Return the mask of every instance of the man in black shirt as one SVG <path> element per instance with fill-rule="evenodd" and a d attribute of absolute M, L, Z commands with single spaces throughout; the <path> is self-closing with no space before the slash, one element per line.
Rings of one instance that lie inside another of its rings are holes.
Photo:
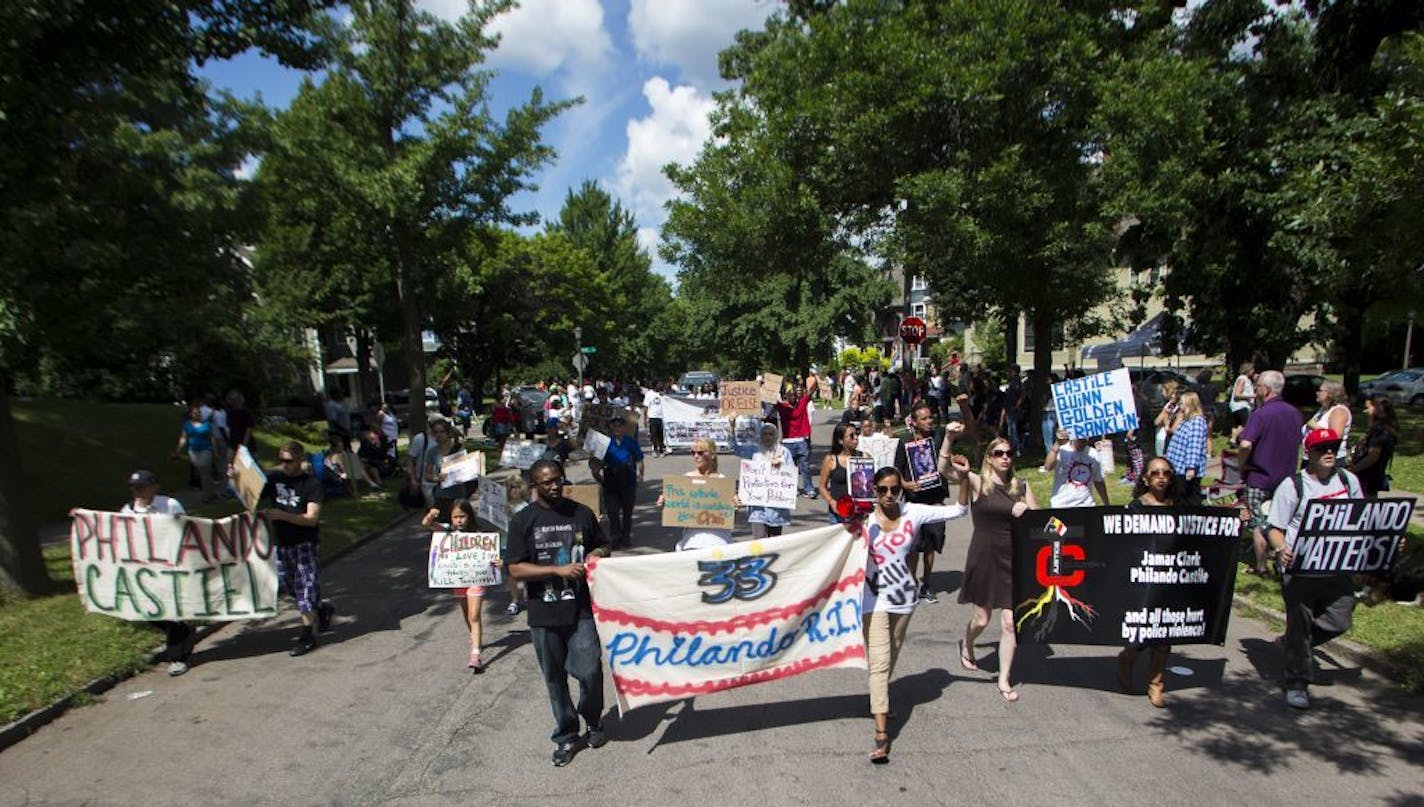
<path fill-rule="evenodd" d="M 534 502 L 511 518 L 505 566 L 511 578 L 524 581 L 528 594 L 528 619 L 532 643 L 544 677 L 557 726 L 551 737 L 556 746 L 551 762 L 558 768 L 568 764 L 582 745 L 595 749 L 607 742 L 601 723 L 604 705 L 601 654 L 585 572 L 584 558 L 589 554 L 608 555 L 598 522 L 590 508 L 563 496 L 564 470 L 556 460 L 540 459 L 530 468 Z M 571 700 L 567 679 L 570 674 L 579 682 L 580 693 L 577 708 Z M 578 731 L 580 714 L 588 728 L 581 738 Z"/>
<path fill-rule="evenodd" d="M 304 627 L 289 655 L 301 656 L 316 648 L 313 624 L 322 632 L 329 631 L 335 607 L 321 599 L 318 571 L 319 518 L 324 496 L 322 486 L 309 469 L 302 467 L 307 455 L 301 443 L 293 441 L 284 445 L 278 453 L 279 468 L 269 473 L 262 497 L 272 499 L 275 506 L 262 511 L 274 533 L 278 577 L 286 591 L 296 599 Z"/>
<path fill-rule="evenodd" d="M 905 499 L 910 502 L 937 505 L 943 504 L 947 490 L 945 481 L 938 471 L 938 457 L 944 439 L 953 440 L 964 429 L 961 423 L 952 423 L 942 429 L 936 427 L 934 406 L 926 400 L 921 400 L 911 408 L 911 434 L 899 439 L 895 454 L 895 467 L 899 471 L 905 491 Z M 922 524 L 917 533 L 916 544 L 910 559 L 910 573 L 914 574 L 918 565 L 917 556 L 923 555 L 924 572 L 919 576 L 920 582 L 919 600 L 931 603 L 939 602 L 929 583 L 935 554 L 944 550 L 945 528 L 943 523 Z"/>

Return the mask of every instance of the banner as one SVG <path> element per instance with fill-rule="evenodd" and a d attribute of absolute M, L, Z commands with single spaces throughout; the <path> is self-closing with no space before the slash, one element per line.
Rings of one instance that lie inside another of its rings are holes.
<path fill-rule="evenodd" d="M 1298 533 L 1292 547 L 1294 556 L 1290 572 L 1301 575 L 1354 574 L 1378 574 L 1390 571 L 1399 557 L 1413 511 L 1414 499 L 1316 499 L 1307 502 Z"/>
<path fill-rule="evenodd" d="M 837 524 L 768 539 L 677 553 L 590 559 L 588 576 L 599 637 L 621 713 L 631 708 L 780 679 L 819 669 L 866 666 L 860 612 L 867 551 L 864 542 Z"/>
<path fill-rule="evenodd" d="M 227 621 L 271 617 L 277 613 L 277 579 L 272 539 L 265 521 L 246 512 L 219 520 L 162 514 L 128 514 L 76 509 L 71 526 L 71 559 L 79 597 L 88 611 L 133 621 L 176 620 Z"/>
<path fill-rule="evenodd" d="M 1224 643 L 1230 614 L 1241 522 L 1237 509 L 1166 507 L 1130 511 L 1123 508 L 1096 507 L 1029 511 L 1014 522 L 1013 577 L 1016 628 L 1020 642 L 1107 645 L 1160 641 L 1172 644 Z"/>
<path fill-rule="evenodd" d="M 735 514 L 734 502 L 736 481 L 731 479 L 677 476 L 664 479 L 663 492 L 662 525 L 673 527 L 704 527 L 714 529 L 733 529 Z"/>
<path fill-rule="evenodd" d="M 744 507 L 769 507 L 795 510 L 798 490 L 796 466 L 784 463 L 775 467 L 765 463 L 741 460 L 736 494 Z"/>
<path fill-rule="evenodd" d="M 589 429 L 587 432 L 583 442 L 583 447 L 592 458 L 603 460 L 611 443 L 610 439 L 606 434 L 594 429 Z"/>
<path fill-rule="evenodd" d="M 1140 426 L 1129 373 L 1125 367 L 1110 371 L 1064 381 L 1051 386 L 1059 425 L 1074 439 L 1084 439 L 1136 429 Z"/>
<path fill-rule="evenodd" d="M 509 510 L 507 481 L 511 477 L 508 471 L 502 471 L 483 477 L 479 482 L 476 505 L 477 509 L 477 518 L 501 530 L 508 530 Z"/>
<path fill-rule="evenodd" d="M 494 532 L 471 533 L 467 532 L 436 532 L 431 536 L 428 570 L 428 584 L 430 588 L 452 588 L 499 585 L 502 581 L 499 568 L 494 562 L 500 558 L 499 534 Z"/>
<path fill-rule="evenodd" d="M 780 391 L 785 378 L 779 374 L 764 372 L 761 375 L 761 382 L 758 393 L 760 402 L 775 404 L 780 401 Z"/>
<path fill-rule="evenodd" d="M 760 417 L 762 413 L 762 406 L 760 400 L 760 386 L 754 381 L 723 381 L 718 384 L 719 396 L 719 416 L 726 418 L 735 416 Z"/>
<path fill-rule="evenodd" d="M 566 485 L 564 489 L 564 496 L 568 498 L 583 504 L 592 510 L 596 518 L 601 518 L 602 513 L 601 509 L 602 487 L 597 484 L 579 484 L 577 485 Z"/>
<path fill-rule="evenodd" d="M 516 468 L 522 470 L 528 470 L 532 464 L 541 458 L 546 448 L 545 444 L 530 440 L 506 440 L 501 453 L 500 466 Z"/>
<path fill-rule="evenodd" d="M 485 468 L 485 457 L 482 451 L 468 452 L 460 451 L 442 458 L 440 464 L 440 472 L 441 486 L 446 487 L 471 482 L 483 475 Z"/>
<path fill-rule="evenodd" d="M 267 480 L 266 475 L 255 461 L 246 445 L 240 445 L 235 456 L 234 466 L 237 473 L 235 485 L 239 498 L 248 512 L 255 513 Z"/>

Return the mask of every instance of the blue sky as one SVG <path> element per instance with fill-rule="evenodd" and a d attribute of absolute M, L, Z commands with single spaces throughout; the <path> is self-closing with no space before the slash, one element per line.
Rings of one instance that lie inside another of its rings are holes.
<path fill-rule="evenodd" d="M 519 209 L 533 209 L 546 219 L 555 217 L 568 190 L 587 179 L 595 180 L 616 196 L 637 218 L 640 240 L 653 257 L 655 267 L 671 279 L 674 270 L 657 259 L 655 245 L 672 189 L 660 172 L 664 163 L 690 163 L 708 134 L 707 116 L 713 106 L 712 93 L 727 86 L 717 75 L 717 52 L 731 44 L 737 30 L 758 27 L 778 6 L 771 0 L 523 0 L 522 5 L 493 23 L 503 40 L 488 62 L 500 73 L 491 86 L 491 107 L 497 115 L 527 99 L 532 86 L 541 86 L 547 98 L 584 97 L 585 102 L 554 121 L 545 131 L 545 140 L 557 149 L 559 158 L 536 177 L 539 191 L 521 196 Z M 208 65 L 202 72 L 209 81 L 244 98 L 259 94 L 267 105 L 280 109 L 289 105 L 303 75 L 256 55 L 248 53 L 235 60 Z M 465 0 L 418 0 L 418 6 L 450 20 L 464 13 Z"/>

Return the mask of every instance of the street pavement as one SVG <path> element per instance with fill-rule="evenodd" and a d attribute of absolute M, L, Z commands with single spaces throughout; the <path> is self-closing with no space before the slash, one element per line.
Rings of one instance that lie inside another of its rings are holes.
<path fill-rule="evenodd" d="M 307 657 L 287 656 L 299 620 L 291 609 L 275 620 L 228 626 L 200 644 L 190 673 L 170 679 L 158 668 L 125 681 L 88 706 L 72 710 L 0 756 L 0 804 L 767 804 L 933 803 L 938 804 L 1424 804 L 1424 698 L 1409 696 L 1375 675 L 1324 652 L 1310 712 L 1286 708 L 1276 684 L 1281 665 L 1270 626 L 1236 614 L 1225 646 L 1182 645 L 1173 656 L 1165 711 L 1115 687 L 1113 649 L 1075 646 L 1021 647 L 1015 667 L 1022 699 L 1013 705 L 999 698 L 991 674 L 963 671 L 954 652 L 970 609 L 955 602 L 970 531 L 966 518 L 952 523 L 932 580 L 941 602 L 918 607 L 891 688 L 894 743 L 889 766 L 872 766 L 865 757 L 873 742 L 864 670 L 831 670 L 618 715 L 609 684 L 608 746 L 581 752 L 566 769 L 550 766 L 550 713 L 523 615 L 506 617 L 502 592 L 486 603 L 487 673 L 475 676 L 464 667 L 468 640 L 454 597 L 425 587 L 426 534 L 409 519 L 323 571 L 324 590 L 339 608 L 334 631 Z M 677 536 L 658 525 L 657 480 L 692 467 L 687 453 L 650 461 L 635 517 L 635 552 L 669 551 Z M 793 529 L 825 523 L 823 505 L 803 500 Z M 982 666 L 994 669 L 997 632 L 991 628 L 977 647 Z M 816 461 L 829 443 L 829 425 L 816 426 Z"/>

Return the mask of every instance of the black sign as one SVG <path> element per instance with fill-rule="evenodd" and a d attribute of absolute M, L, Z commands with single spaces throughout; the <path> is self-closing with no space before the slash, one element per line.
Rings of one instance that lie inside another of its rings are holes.
<path fill-rule="evenodd" d="M 1293 547 L 1292 573 L 1306 575 L 1322 575 L 1346 573 L 1382 573 L 1391 570 L 1398 558 L 1413 511 L 1414 499 L 1315 499 L 1307 502 Z"/>
<path fill-rule="evenodd" d="M 1019 642 L 1106 645 L 1145 642 L 1221 644 L 1225 641 L 1235 577 L 1238 540 L 1242 524 L 1237 510 L 1222 508 L 1148 508 L 1140 510 L 1100 507 L 1030 511 L 1014 522 L 1013 585 L 1015 601 L 1014 616 Z"/>

